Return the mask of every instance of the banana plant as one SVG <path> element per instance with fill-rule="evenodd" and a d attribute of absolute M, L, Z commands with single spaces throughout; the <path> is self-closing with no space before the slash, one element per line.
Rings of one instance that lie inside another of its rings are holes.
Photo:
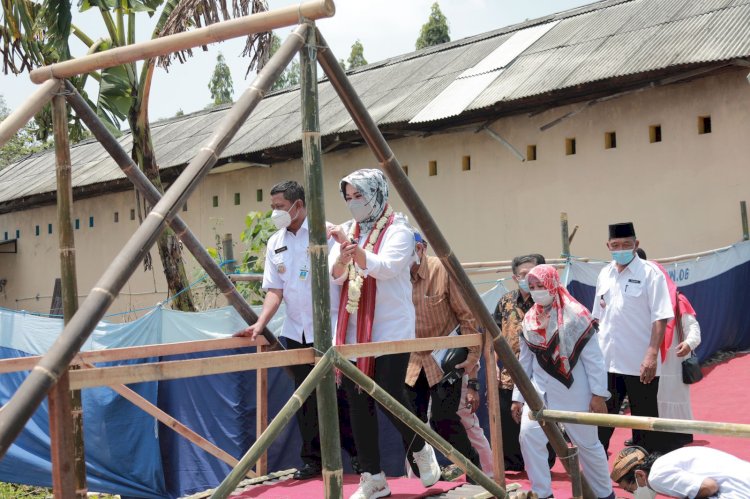
<path fill-rule="evenodd" d="M 21 74 L 40 66 L 70 59 L 70 39 L 75 38 L 88 47 L 88 54 L 136 43 L 136 20 L 144 15 L 159 17 L 150 38 L 174 34 L 233 18 L 267 10 L 267 0 L 232 0 L 231 11 L 225 0 L 79 0 L 77 7 L 80 13 L 94 8 L 99 14 L 107 37 L 94 39 L 72 22 L 70 0 L 0 0 L 2 7 L 0 19 L 0 52 L 2 56 L 4 73 Z M 153 147 L 148 117 L 148 103 L 152 79 L 157 66 L 167 69 L 175 60 L 183 64 L 193 51 L 187 50 L 161 57 L 123 65 L 79 76 L 71 80 L 113 134 L 119 135 L 121 124 L 128 123 L 133 138 L 132 157 L 158 190 L 164 192 Z M 165 230 L 157 244 L 170 294 L 177 297 L 172 302 L 173 308 L 186 311 L 195 310 L 190 292 L 178 293 L 188 286 L 179 241 L 170 230 Z M 250 57 L 248 71 L 260 68 L 269 60 L 271 33 L 263 33 L 249 36 L 243 54 Z M 51 113 L 47 107 L 36 118 L 40 140 L 51 134 Z M 75 142 L 85 136 L 85 130 L 74 117 L 70 116 L 71 140 Z M 96 80 L 98 90 L 95 99 L 83 90 L 89 78 Z M 141 200 L 136 196 L 140 214 Z"/>

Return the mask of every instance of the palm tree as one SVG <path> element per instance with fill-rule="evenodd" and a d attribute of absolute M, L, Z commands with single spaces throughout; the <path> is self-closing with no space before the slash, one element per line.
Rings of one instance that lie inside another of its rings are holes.
<path fill-rule="evenodd" d="M 79 10 L 98 9 L 109 38 L 94 40 L 72 23 L 70 0 L 2 0 L 2 16 L 0 20 L 0 53 L 3 57 L 3 72 L 19 74 L 41 66 L 71 58 L 68 40 L 73 36 L 86 45 L 90 54 L 135 43 L 136 13 L 159 16 L 151 38 L 173 34 L 236 17 L 267 10 L 267 0 L 233 0 L 231 14 L 225 0 L 79 0 Z M 70 79 L 113 133 L 119 134 L 119 124 L 127 120 L 133 137 L 132 157 L 158 190 L 164 192 L 152 143 L 148 117 L 148 103 L 152 78 L 157 65 L 167 69 L 175 58 L 182 64 L 193 53 L 189 50 L 153 59 L 147 59 L 140 64 L 130 63 Z M 188 286 L 179 242 L 171 229 L 165 229 L 157 243 L 170 295 L 176 296 L 172 306 L 178 310 L 193 311 L 194 307 L 190 292 L 177 294 Z M 251 56 L 248 71 L 260 68 L 269 60 L 271 33 L 249 35 L 243 55 Z M 35 118 L 43 135 L 51 133 L 51 114 L 48 108 Z M 89 76 L 99 83 L 95 102 L 90 99 L 83 89 Z M 71 116 L 71 140 L 75 141 L 84 136 L 83 126 Z M 141 217 L 141 201 L 136 191 L 136 200 Z M 144 265 L 151 266 L 148 258 Z"/>

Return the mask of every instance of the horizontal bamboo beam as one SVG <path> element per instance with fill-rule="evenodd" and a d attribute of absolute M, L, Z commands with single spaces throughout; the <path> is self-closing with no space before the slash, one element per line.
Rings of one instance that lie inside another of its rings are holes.
<path fill-rule="evenodd" d="M 250 281 L 259 282 L 263 280 L 263 274 L 228 274 L 228 277 L 231 281 L 236 282 Z"/>
<path fill-rule="evenodd" d="M 635 416 L 576 412 L 544 409 L 531 414 L 532 418 L 541 421 L 547 421 L 613 427 L 680 433 L 698 433 L 750 438 L 750 424 L 716 422 L 659 418 Z"/>
<path fill-rule="evenodd" d="M 70 383 L 71 389 L 91 388 L 97 386 L 111 386 L 117 384 L 125 384 L 219 374 L 265 368 L 305 364 L 313 364 L 315 360 L 313 348 L 295 350 L 245 354 L 153 363 L 136 365 L 129 365 L 72 371 Z"/>
<path fill-rule="evenodd" d="M 131 347 L 118 348 L 81 352 L 76 357 L 73 363 L 81 363 L 110 362 L 150 357 L 156 357 L 236 348 L 251 347 L 260 345 L 265 346 L 269 344 L 262 336 L 254 340 L 248 337 L 229 337 L 231 338 L 203 340 Z M 6 359 L 0 360 L 0 373 L 5 373 L 31 370 L 41 358 L 41 355 Z"/>
<path fill-rule="evenodd" d="M 461 266 L 465 269 L 475 269 L 491 267 L 510 267 L 512 264 L 512 260 L 504 260 L 502 261 L 474 262 L 470 262 L 462 263 Z M 561 263 L 563 264 L 567 261 L 564 259 L 546 259 L 546 264 L 556 264 Z M 587 259 L 582 259 L 583 261 L 587 261 Z"/>
<path fill-rule="evenodd" d="M 193 30 L 136 43 L 38 68 L 30 72 L 31 81 L 38 84 L 52 78 L 67 78 L 77 75 L 182 51 L 234 38 L 300 24 L 303 18 L 314 20 L 333 16 L 335 12 L 334 0 L 309 0 L 297 4 L 221 22 Z"/>
<path fill-rule="evenodd" d="M 0 122 L 0 147 L 4 146 L 10 139 L 34 117 L 59 89 L 60 85 L 59 81 L 52 80 L 48 80 L 26 99 L 22 105 Z"/>
<path fill-rule="evenodd" d="M 381 355 L 386 355 L 411 352 L 426 351 L 431 351 L 440 349 L 475 346 L 482 346 L 482 335 L 478 334 L 450 336 L 436 338 L 423 338 L 407 340 L 380 342 L 346 345 L 341 345 L 333 347 L 343 356 L 348 359 Z"/>

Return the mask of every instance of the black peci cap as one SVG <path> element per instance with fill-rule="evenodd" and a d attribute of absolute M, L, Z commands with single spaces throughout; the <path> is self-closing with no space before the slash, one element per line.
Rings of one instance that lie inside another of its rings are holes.
<path fill-rule="evenodd" d="M 634 227 L 632 222 L 625 222 L 623 223 L 618 223 L 609 225 L 609 239 L 620 238 L 635 237 L 635 232 Z"/>

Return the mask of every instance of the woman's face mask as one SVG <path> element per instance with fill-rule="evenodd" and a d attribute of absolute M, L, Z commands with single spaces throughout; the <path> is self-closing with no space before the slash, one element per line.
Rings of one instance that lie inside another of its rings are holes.
<path fill-rule="evenodd" d="M 552 303 L 553 299 L 553 295 L 546 289 L 541 289 L 539 290 L 531 290 L 530 293 L 532 298 L 534 302 L 543 306 L 548 306 Z"/>
<path fill-rule="evenodd" d="M 372 207 L 362 198 L 357 199 L 352 199 L 347 201 L 347 205 L 353 217 L 357 222 L 361 222 L 371 216 L 372 211 Z"/>

